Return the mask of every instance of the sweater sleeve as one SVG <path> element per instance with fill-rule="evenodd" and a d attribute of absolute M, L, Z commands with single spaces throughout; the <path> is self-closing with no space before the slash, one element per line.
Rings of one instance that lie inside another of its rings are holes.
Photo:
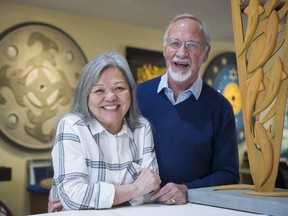
<path fill-rule="evenodd" d="M 193 181 L 184 183 L 189 189 L 203 187 L 207 187 L 219 185 L 235 184 L 239 183 L 240 178 L 239 175 L 239 165 L 238 152 L 237 139 L 236 124 L 234 114 L 232 108 L 229 103 L 225 108 L 222 116 L 218 117 L 218 123 L 217 128 L 219 128 L 212 143 L 213 147 L 213 155 L 211 163 L 211 170 L 210 174 L 200 179 L 200 178 Z"/>

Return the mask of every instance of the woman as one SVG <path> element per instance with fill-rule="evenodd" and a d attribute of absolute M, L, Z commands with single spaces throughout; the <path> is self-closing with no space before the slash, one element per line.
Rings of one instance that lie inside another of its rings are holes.
<path fill-rule="evenodd" d="M 52 150 L 52 158 L 54 171 L 53 186 L 50 194 L 52 198 L 59 197 L 64 209 L 98 209 L 109 208 L 127 202 L 136 205 L 149 201 L 149 194 L 159 188 L 161 182 L 158 172 L 158 167 L 154 150 L 154 146 L 151 128 L 147 120 L 139 115 L 135 95 L 135 83 L 127 62 L 123 57 L 113 52 L 109 52 L 95 57 L 82 69 L 76 89 L 72 111 L 61 118 L 58 124 L 54 146 Z M 47 211 L 55 210 L 55 206 L 49 206 Z"/>

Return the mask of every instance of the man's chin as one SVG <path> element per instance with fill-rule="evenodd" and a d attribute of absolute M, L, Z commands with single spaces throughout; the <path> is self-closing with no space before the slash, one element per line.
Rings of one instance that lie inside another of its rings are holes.
<path fill-rule="evenodd" d="M 190 70 L 186 72 L 175 72 L 169 68 L 169 74 L 173 81 L 178 82 L 184 82 L 188 80 L 192 75 L 192 70 Z"/>

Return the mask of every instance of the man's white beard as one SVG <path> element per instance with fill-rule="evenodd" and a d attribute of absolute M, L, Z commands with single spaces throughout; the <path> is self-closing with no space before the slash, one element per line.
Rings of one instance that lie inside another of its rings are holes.
<path fill-rule="evenodd" d="M 174 72 L 171 67 L 171 65 L 168 70 L 168 72 L 172 79 L 177 82 L 183 82 L 187 80 L 192 74 L 192 70 L 191 68 L 185 73 L 178 72 Z"/>

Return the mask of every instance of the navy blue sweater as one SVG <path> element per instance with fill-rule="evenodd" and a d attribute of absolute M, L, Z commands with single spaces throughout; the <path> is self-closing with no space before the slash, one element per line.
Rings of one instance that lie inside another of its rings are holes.
<path fill-rule="evenodd" d="M 235 120 L 232 107 L 225 97 L 204 82 L 200 96 L 198 100 L 193 96 L 182 102 L 176 105 L 172 105 L 162 90 L 158 95 L 157 90 L 160 81 L 160 77 L 158 77 L 138 85 L 137 92 L 137 96 L 140 110 L 143 116 L 149 120 L 152 126 L 156 153 L 162 185 L 171 182 L 179 184 L 185 184 L 189 189 L 194 188 L 239 183 L 239 168 L 237 138 Z"/>

